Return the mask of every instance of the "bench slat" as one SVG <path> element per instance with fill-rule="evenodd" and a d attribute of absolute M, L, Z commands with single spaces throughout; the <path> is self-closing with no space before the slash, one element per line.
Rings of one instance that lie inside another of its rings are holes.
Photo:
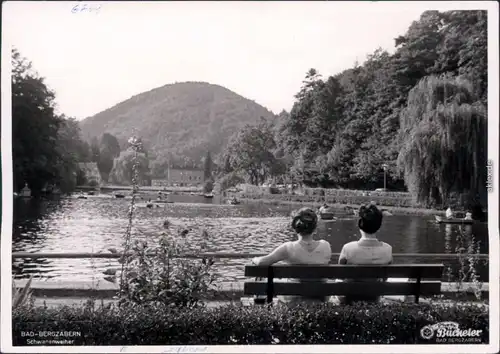
<path fill-rule="evenodd" d="M 371 278 L 416 278 L 419 273 L 421 277 L 427 279 L 441 279 L 443 275 L 444 264 L 409 264 L 402 265 L 398 264 L 386 265 L 368 265 L 364 266 L 356 265 L 336 265 L 273 265 L 274 278 L 319 279 L 317 278 L 334 279 L 348 279 Z M 250 277 L 267 277 L 269 267 L 265 266 L 245 266 L 245 276 Z"/>
<path fill-rule="evenodd" d="M 286 283 L 274 282 L 274 295 L 320 296 L 338 295 L 351 296 L 363 296 L 402 295 L 414 295 L 416 291 L 416 283 L 414 282 L 351 282 L 327 283 L 314 282 L 308 283 Z M 441 290 L 441 282 L 437 281 L 422 281 L 420 284 L 419 294 L 422 296 L 427 296 L 440 294 Z M 267 283 L 263 282 L 246 282 L 244 285 L 244 295 L 265 295 L 267 290 Z"/>

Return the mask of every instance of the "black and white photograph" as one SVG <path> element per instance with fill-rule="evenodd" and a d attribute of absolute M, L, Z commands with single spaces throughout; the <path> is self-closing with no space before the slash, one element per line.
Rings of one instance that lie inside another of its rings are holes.
<path fill-rule="evenodd" d="M 1 232 L 1 351 L 7 353 L 401 353 L 497 353 L 499 349 L 499 200 L 498 196 L 499 132 L 499 4 L 495 1 L 72 1 L 6 1 L 2 3 Z"/>

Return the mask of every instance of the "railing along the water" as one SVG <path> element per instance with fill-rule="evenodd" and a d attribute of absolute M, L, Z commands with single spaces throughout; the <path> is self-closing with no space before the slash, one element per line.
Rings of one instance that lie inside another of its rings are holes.
<path fill-rule="evenodd" d="M 12 259 L 24 258 L 37 259 L 41 258 L 52 259 L 74 259 L 97 258 L 111 259 L 122 257 L 122 253 L 41 253 L 19 252 L 12 252 Z M 467 254 L 463 253 L 453 254 L 431 253 L 396 253 L 392 255 L 395 258 L 428 258 L 451 259 L 455 259 L 461 257 L 466 257 L 482 259 L 488 259 L 489 255 L 487 254 Z M 194 259 L 205 258 L 228 259 L 243 259 L 263 256 L 266 254 L 260 253 L 202 253 L 198 254 L 183 254 L 172 258 L 181 258 Z M 338 253 L 332 254 L 332 259 L 337 258 L 341 255 Z"/>

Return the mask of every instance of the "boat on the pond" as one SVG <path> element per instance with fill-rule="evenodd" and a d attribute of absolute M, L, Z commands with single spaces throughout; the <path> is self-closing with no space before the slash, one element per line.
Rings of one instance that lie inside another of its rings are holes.
<path fill-rule="evenodd" d="M 205 193 L 203 196 L 206 198 L 213 198 L 214 196 L 214 194 L 212 193 Z"/>
<path fill-rule="evenodd" d="M 333 212 L 320 212 L 319 215 L 321 220 L 333 220 L 335 219 L 334 214 Z"/>
<path fill-rule="evenodd" d="M 87 196 L 86 196 L 82 194 L 81 194 L 77 196 L 77 199 L 87 199 Z"/>
<path fill-rule="evenodd" d="M 95 195 L 95 192 L 93 191 L 88 191 L 87 194 L 91 196 Z"/>
<path fill-rule="evenodd" d="M 458 218 L 446 218 L 436 215 L 435 214 L 435 219 L 437 223 L 452 224 L 472 224 L 476 221 L 472 219 Z"/>
<path fill-rule="evenodd" d="M 125 198 L 125 195 L 123 194 L 117 193 L 116 195 L 115 193 L 115 198 Z"/>
<path fill-rule="evenodd" d="M 241 202 L 239 200 L 235 199 L 230 199 L 232 200 L 228 200 L 227 203 L 230 205 L 239 205 Z"/>

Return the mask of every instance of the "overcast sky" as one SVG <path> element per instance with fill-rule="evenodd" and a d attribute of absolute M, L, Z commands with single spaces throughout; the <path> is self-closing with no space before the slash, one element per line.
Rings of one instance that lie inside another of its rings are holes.
<path fill-rule="evenodd" d="M 55 92 L 60 112 L 81 119 L 93 115 L 137 94 L 170 83 L 188 81 L 203 81 L 223 86 L 278 113 L 283 109 L 289 110 L 293 104 L 293 96 L 299 89 L 308 68 L 316 68 L 325 77 L 339 72 L 352 66 L 357 59 L 360 63 L 379 46 L 393 52 L 395 37 L 404 34 L 411 23 L 419 18 L 422 12 L 431 9 L 460 9 L 467 5 L 450 2 L 361 2 L 214 2 L 87 2 L 92 11 L 75 11 L 76 2 L 4 2 L 3 34 L 26 57 L 33 62 L 34 67 Z"/>

